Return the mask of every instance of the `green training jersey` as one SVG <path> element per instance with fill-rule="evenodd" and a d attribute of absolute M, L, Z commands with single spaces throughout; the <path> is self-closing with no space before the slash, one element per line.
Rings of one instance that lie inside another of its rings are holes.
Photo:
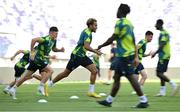
<path fill-rule="evenodd" d="M 50 51 L 55 47 L 56 47 L 56 40 L 50 38 L 52 37 L 48 36 L 50 35 L 43 37 L 41 37 L 41 41 L 35 48 L 36 55 L 35 56 L 34 62 L 39 65 L 41 65 L 42 61 L 44 64 L 48 64 L 49 62 L 49 58 L 45 57 L 48 56 L 49 56 Z"/>
<path fill-rule="evenodd" d="M 143 57 L 146 50 L 147 41 L 144 39 L 143 39 L 139 41 L 138 46 L 138 53 L 139 61 L 141 62 L 142 61 L 142 57 Z"/>
<path fill-rule="evenodd" d="M 81 57 L 85 57 L 86 55 L 86 51 L 87 51 L 84 47 L 84 42 L 86 42 L 91 43 L 92 39 L 92 32 L 87 28 L 88 29 L 84 29 L 81 34 L 78 42 L 76 47 L 75 48 L 72 53 L 75 55 L 77 55 Z"/>
<path fill-rule="evenodd" d="M 20 68 L 25 68 L 25 66 L 29 63 L 30 59 L 29 61 L 30 51 L 28 50 L 24 50 L 24 52 L 23 50 L 24 54 L 22 58 L 16 63 L 16 66 Z"/>
<path fill-rule="evenodd" d="M 159 45 L 163 44 L 161 43 L 165 43 L 166 44 L 162 47 L 163 48 L 159 50 L 158 54 L 160 59 L 170 59 L 170 37 L 167 31 L 165 30 L 161 30 L 160 32 L 159 41 Z"/>
<path fill-rule="evenodd" d="M 135 39 L 133 29 L 134 28 L 130 21 L 125 18 L 123 18 L 119 19 L 116 23 L 114 33 L 116 36 L 117 34 L 116 42 L 117 40 L 117 48 L 116 57 L 125 57 L 130 56 L 135 54 Z"/>

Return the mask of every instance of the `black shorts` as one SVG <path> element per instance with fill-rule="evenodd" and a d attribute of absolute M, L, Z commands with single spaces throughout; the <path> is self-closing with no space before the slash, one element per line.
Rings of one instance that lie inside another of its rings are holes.
<path fill-rule="evenodd" d="M 134 74 L 135 70 L 135 68 L 133 64 L 134 59 L 134 55 L 126 57 L 116 57 L 115 68 L 116 75 L 117 74 L 124 76 L 129 75 L 130 75 Z"/>
<path fill-rule="evenodd" d="M 156 71 L 159 72 L 166 72 L 168 67 L 169 59 L 159 59 L 157 66 L 157 67 Z"/>
<path fill-rule="evenodd" d="M 21 77 L 21 76 L 25 71 L 27 69 L 19 67 L 16 65 L 14 67 L 15 73 L 15 77 Z"/>
<path fill-rule="evenodd" d="M 141 72 L 140 71 L 144 69 L 144 65 L 143 67 L 142 63 L 138 63 L 140 64 L 136 67 L 135 71 L 135 75 L 136 73 L 137 75 Z"/>
<path fill-rule="evenodd" d="M 27 69 L 27 70 L 34 71 L 34 72 L 38 70 L 41 72 L 43 68 L 44 69 L 48 64 L 41 62 L 43 63 L 37 64 L 33 61 L 30 61 L 30 63 Z"/>
<path fill-rule="evenodd" d="M 85 67 L 89 65 L 93 64 L 93 63 L 89 57 L 85 56 L 86 57 L 82 57 L 72 54 L 71 53 L 71 57 L 66 67 L 66 69 L 70 70 L 71 71 L 72 71 L 77 68 L 77 67 L 81 65 L 81 66 Z"/>

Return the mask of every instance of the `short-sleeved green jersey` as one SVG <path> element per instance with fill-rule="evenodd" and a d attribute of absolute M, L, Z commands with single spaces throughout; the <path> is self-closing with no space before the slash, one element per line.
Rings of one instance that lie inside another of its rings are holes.
<path fill-rule="evenodd" d="M 135 54 L 135 39 L 133 29 L 134 28 L 130 21 L 125 18 L 123 18 L 119 19 L 116 23 L 114 33 L 114 34 L 118 36 L 116 39 L 117 43 L 117 48 L 116 57 L 125 57 L 130 56 Z"/>
<path fill-rule="evenodd" d="M 30 51 L 28 50 L 24 50 L 24 52 L 23 50 L 24 54 L 22 58 L 16 63 L 16 67 L 17 66 L 20 68 L 25 68 L 25 67 L 29 62 Z"/>
<path fill-rule="evenodd" d="M 99 55 L 98 57 L 95 53 L 93 56 L 93 63 L 97 66 L 95 67 L 100 67 L 99 59 Z"/>
<path fill-rule="evenodd" d="M 34 61 L 35 63 L 40 65 L 40 63 L 45 62 L 43 63 L 48 64 L 49 63 L 49 59 L 46 57 L 44 56 L 49 56 L 50 51 L 56 46 L 56 40 L 51 39 L 49 35 L 47 35 L 49 36 L 41 37 L 41 43 L 40 43 L 35 47 L 35 51 L 36 53 Z"/>
<path fill-rule="evenodd" d="M 138 56 L 140 61 L 142 61 L 142 57 L 143 57 L 146 50 L 147 41 L 144 39 L 143 39 L 139 41 L 138 46 Z"/>
<path fill-rule="evenodd" d="M 159 45 L 161 45 L 161 43 L 165 43 L 166 44 L 162 47 L 163 48 L 159 50 L 158 55 L 159 53 L 159 58 L 162 59 L 170 59 L 170 37 L 167 31 L 165 30 L 161 30 L 160 32 L 159 41 Z"/>
<path fill-rule="evenodd" d="M 84 29 L 81 34 L 79 40 L 77 44 L 78 44 L 75 48 L 72 53 L 75 55 L 77 55 L 81 57 L 87 56 L 86 55 L 86 51 L 87 51 L 84 47 L 84 42 L 86 42 L 91 43 L 92 39 L 92 32 L 87 28 L 88 29 Z"/>

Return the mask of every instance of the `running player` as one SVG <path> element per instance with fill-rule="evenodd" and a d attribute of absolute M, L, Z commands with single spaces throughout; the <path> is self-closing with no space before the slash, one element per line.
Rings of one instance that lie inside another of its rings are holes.
<path fill-rule="evenodd" d="M 19 80 L 17 82 L 10 90 L 10 94 L 14 97 L 16 96 L 16 87 L 19 87 L 27 78 L 28 77 L 32 76 L 33 73 L 37 71 L 35 70 L 43 71 L 42 78 L 40 84 L 38 88 L 38 92 L 43 95 L 45 95 L 44 90 L 44 86 L 49 77 L 52 75 L 53 71 L 53 70 L 49 65 L 49 58 L 50 58 L 49 54 L 52 49 L 55 52 L 64 52 L 64 48 L 63 47 L 60 49 L 56 48 L 56 39 L 58 34 L 58 30 L 57 27 L 51 27 L 49 30 L 49 35 L 48 35 L 44 37 L 33 38 L 31 42 L 31 49 L 30 56 L 31 60 L 29 65 L 27 69 L 28 70 L 24 76 Z M 36 43 L 39 43 L 36 48 L 34 51 L 34 47 Z"/>
<path fill-rule="evenodd" d="M 90 46 L 92 39 L 92 32 L 94 32 L 95 34 L 97 27 L 97 23 L 96 19 L 90 18 L 89 18 L 86 23 L 88 28 L 84 29 L 81 33 L 79 40 L 77 44 L 78 44 L 72 52 L 71 57 L 67 65 L 65 70 L 61 73 L 58 74 L 49 84 L 49 86 L 51 86 L 55 83 L 64 78 L 69 76 L 70 73 L 79 66 L 81 65 L 82 66 L 89 70 L 91 73 L 90 80 L 89 91 L 87 95 L 91 97 L 99 98 L 100 96 L 94 92 L 94 88 L 96 79 L 97 71 L 95 64 L 93 64 L 93 63 L 89 57 L 87 57 L 86 52 L 87 51 L 93 52 L 99 55 L 103 54 L 99 51 L 95 49 L 94 49 Z"/>

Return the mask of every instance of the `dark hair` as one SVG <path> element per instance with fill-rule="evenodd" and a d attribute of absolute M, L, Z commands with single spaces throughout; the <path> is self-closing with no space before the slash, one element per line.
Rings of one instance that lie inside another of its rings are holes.
<path fill-rule="evenodd" d="M 162 26 L 164 23 L 162 19 L 158 19 L 157 22 L 158 25 Z"/>
<path fill-rule="evenodd" d="M 54 32 L 58 32 L 58 28 L 54 26 L 52 26 L 49 30 L 49 32 L 54 31 Z"/>
<path fill-rule="evenodd" d="M 126 4 L 120 4 L 120 5 L 117 12 L 117 18 L 126 17 L 127 14 L 130 13 L 130 7 Z"/>
<path fill-rule="evenodd" d="M 147 35 L 153 35 L 153 32 L 149 31 L 148 31 L 144 34 Z"/>
<path fill-rule="evenodd" d="M 98 21 L 97 20 L 93 18 L 89 18 L 86 23 L 89 28 L 89 25 L 95 24 L 93 23 Z"/>

